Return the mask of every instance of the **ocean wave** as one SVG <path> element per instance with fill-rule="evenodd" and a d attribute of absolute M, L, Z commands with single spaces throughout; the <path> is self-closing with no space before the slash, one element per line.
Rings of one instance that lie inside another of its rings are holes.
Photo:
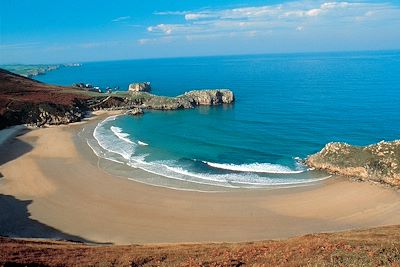
<path fill-rule="evenodd" d="M 125 135 L 120 135 L 123 133 L 118 131 L 120 130 L 114 128 L 114 131 L 111 130 L 113 134 L 103 126 L 109 121 L 114 120 L 114 116 L 106 119 L 98 124 L 94 129 L 93 136 L 101 147 L 105 150 L 111 152 L 121 155 L 124 159 L 129 160 L 133 154 L 135 150 L 135 144 L 129 140 L 130 142 L 127 141 Z M 116 133 L 120 133 L 119 137 Z M 115 138 L 115 136 L 118 137 L 119 138 Z"/>
<path fill-rule="evenodd" d="M 305 171 L 303 170 L 293 170 L 288 167 L 281 165 L 277 164 L 265 163 L 259 163 L 241 164 L 235 165 L 237 164 L 230 164 L 216 163 L 204 161 L 202 162 L 204 163 L 211 167 L 221 169 L 242 172 L 267 173 L 280 174 L 292 174 L 301 173 Z"/>
<path fill-rule="evenodd" d="M 148 146 L 148 144 L 139 140 L 138 143 L 140 145 L 144 146 Z"/>
<path fill-rule="evenodd" d="M 306 170 L 293 170 L 288 167 L 276 164 L 264 163 L 240 164 L 238 165 L 217 163 L 202 161 L 206 164 L 212 167 L 233 171 L 244 172 L 242 173 L 235 173 L 223 174 L 199 172 L 191 171 L 190 168 L 183 167 L 177 160 L 159 161 L 146 161 L 147 155 L 135 155 L 135 149 L 141 141 L 133 142 L 128 138 L 129 134 L 123 132 L 123 129 L 115 126 L 110 126 L 106 123 L 116 118 L 107 118 L 96 126 L 93 132 L 94 141 L 87 142 L 97 156 L 117 163 L 124 164 L 134 168 L 138 168 L 150 173 L 170 179 L 178 180 L 183 182 L 197 184 L 234 188 L 259 188 L 271 186 L 278 186 L 297 185 L 310 183 L 325 179 L 326 177 L 313 178 L 285 177 L 267 177 L 257 173 L 289 174 L 288 175 L 304 172 Z M 167 185 L 171 183 L 161 179 L 159 182 L 153 182 L 157 185 Z M 97 140 L 98 147 L 94 144 Z M 182 182 L 182 187 L 186 184 Z"/>
<path fill-rule="evenodd" d="M 253 173 L 239 174 L 217 174 L 193 172 L 176 165 L 171 161 L 159 161 L 161 162 L 147 163 L 146 166 L 142 169 L 161 176 L 165 176 L 169 178 L 204 184 L 238 188 L 239 187 L 246 187 L 245 184 L 253 187 L 272 186 L 279 186 L 301 184 L 305 184 L 323 180 L 332 176 L 329 176 L 309 179 L 299 178 L 292 178 L 284 177 L 278 178 L 264 177 Z"/>
<path fill-rule="evenodd" d="M 120 139 L 128 143 L 132 144 L 135 142 L 133 142 L 128 138 L 129 136 L 129 134 L 123 132 L 123 129 L 119 127 L 111 126 L 110 128 L 113 133 Z"/>

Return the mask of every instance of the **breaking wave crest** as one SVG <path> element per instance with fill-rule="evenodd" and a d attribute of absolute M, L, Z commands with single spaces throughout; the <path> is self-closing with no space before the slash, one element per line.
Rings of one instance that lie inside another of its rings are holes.
<path fill-rule="evenodd" d="M 233 164 L 226 164 L 203 161 L 203 163 L 204 163 L 211 167 L 221 169 L 234 171 L 241 172 L 267 173 L 280 174 L 292 174 L 301 173 L 305 171 L 306 170 L 293 170 L 288 167 L 281 165 L 277 164 L 265 163 L 259 163 L 241 164 L 237 165 Z"/>
<path fill-rule="evenodd" d="M 121 155 L 124 159 L 129 160 L 133 154 L 135 150 L 136 145 L 132 141 L 128 139 L 126 134 L 123 133 L 121 129 L 117 127 L 111 126 L 109 132 L 104 125 L 108 122 L 114 120 L 116 116 L 112 116 L 101 122 L 97 125 L 93 132 L 93 136 L 97 141 L 100 146 L 104 149 L 111 152 Z"/>

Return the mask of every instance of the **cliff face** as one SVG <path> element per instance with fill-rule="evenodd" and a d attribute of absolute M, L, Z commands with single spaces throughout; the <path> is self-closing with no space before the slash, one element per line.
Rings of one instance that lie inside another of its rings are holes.
<path fill-rule="evenodd" d="M 389 185 L 395 187 L 400 188 L 400 140 L 389 142 L 384 141 L 364 147 L 354 146 L 344 143 L 329 143 L 319 152 L 306 158 L 306 164 L 311 167 L 327 171 L 327 172 L 352 177 L 364 181 L 376 182 Z"/>

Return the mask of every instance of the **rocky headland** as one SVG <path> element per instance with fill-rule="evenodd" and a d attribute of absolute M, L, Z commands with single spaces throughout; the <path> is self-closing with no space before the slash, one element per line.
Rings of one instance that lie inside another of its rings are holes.
<path fill-rule="evenodd" d="M 365 146 L 355 146 L 344 143 L 329 143 L 319 152 L 308 157 L 305 162 L 310 167 L 317 169 L 326 171 L 330 173 L 351 177 L 357 180 L 383 184 L 400 189 L 400 140 L 389 142 L 382 141 L 376 144 Z"/>
<path fill-rule="evenodd" d="M 10 126 L 20 124 L 25 124 L 36 126 L 66 124 L 82 120 L 89 111 L 105 109 L 115 110 L 119 109 L 128 111 L 134 108 L 164 110 L 186 109 L 195 107 L 201 105 L 212 105 L 229 104 L 235 101 L 232 91 L 226 89 L 204 90 L 199 90 L 191 91 L 176 97 L 159 96 L 143 91 L 149 84 L 143 83 L 136 86 L 144 89 L 141 91 L 130 90 L 126 92 L 121 92 L 110 94 L 93 92 L 77 88 L 51 85 L 45 84 L 37 81 L 8 71 L 0 68 L 0 129 Z"/>

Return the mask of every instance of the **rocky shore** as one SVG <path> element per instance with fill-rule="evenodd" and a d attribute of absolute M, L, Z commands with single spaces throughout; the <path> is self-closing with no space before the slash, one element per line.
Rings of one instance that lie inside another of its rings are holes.
<path fill-rule="evenodd" d="M 367 146 L 354 146 L 344 143 L 329 143 L 319 152 L 308 157 L 305 162 L 310 167 L 326 171 L 330 173 L 351 177 L 357 180 L 378 183 L 397 188 L 400 188 L 400 140 L 389 142 L 382 141 L 378 143 Z"/>
<path fill-rule="evenodd" d="M 90 92 L 71 87 L 55 86 L 42 83 L 2 69 L 0 69 L 0 129 L 19 124 L 26 124 L 36 126 L 66 124 L 82 120 L 89 111 L 108 109 L 114 110 L 119 109 L 128 111 L 134 108 L 165 110 L 185 109 L 192 108 L 201 105 L 212 105 L 229 104 L 235 101 L 232 91 L 226 89 L 204 90 L 199 90 L 191 91 L 176 97 L 171 97 L 159 96 L 142 91 L 130 91 L 121 93 L 109 94 Z"/>

